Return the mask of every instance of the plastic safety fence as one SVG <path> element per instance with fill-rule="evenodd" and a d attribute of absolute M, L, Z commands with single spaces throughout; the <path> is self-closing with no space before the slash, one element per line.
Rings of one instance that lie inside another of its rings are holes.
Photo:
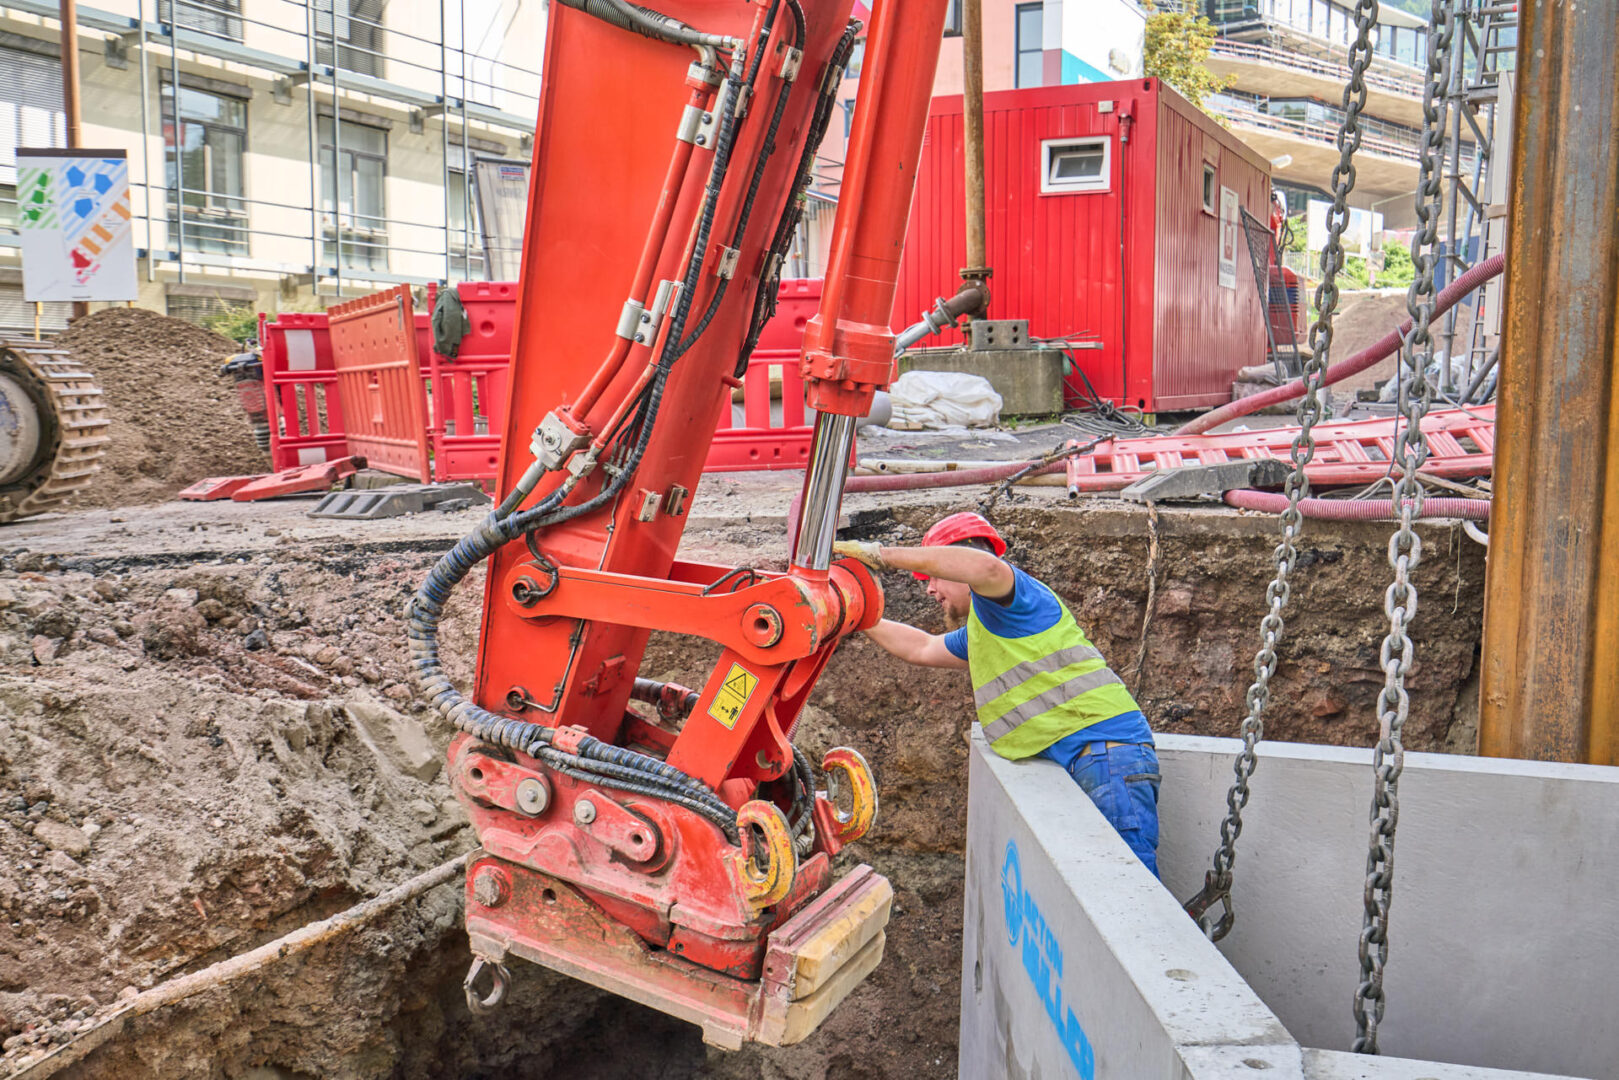
<path fill-rule="evenodd" d="M 426 390 L 419 361 L 415 314 L 409 286 L 400 286 L 327 309 L 338 394 L 347 423 L 345 434 L 350 451 L 364 456 L 372 468 L 425 482 L 431 479 L 427 423 Z"/>
<path fill-rule="evenodd" d="M 508 374 L 518 286 L 511 282 L 467 282 L 456 286 L 471 327 L 453 360 L 434 351 L 428 312 L 414 312 L 415 346 L 422 383 L 431 479 L 435 481 L 495 481 L 509 395 Z M 723 413 L 705 466 L 706 472 L 799 468 L 807 461 L 813 430 L 813 412 L 805 407 L 798 363 L 804 329 L 819 307 L 821 279 L 783 280 L 776 313 L 765 327 L 740 385 L 723 389 L 732 400 Z M 350 452 L 331 344 L 329 315 L 288 313 L 271 322 L 261 316 L 260 335 L 270 413 L 272 465 L 278 470 L 344 457 Z M 374 452 L 356 445 L 352 452 L 366 454 L 379 469 Z M 429 286 L 426 308 L 431 311 L 437 288 Z"/>
<path fill-rule="evenodd" d="M 779 286 L 777 311 L 764 328 L 739 386 L 731 391 L 730 407 L 723 411 L 704 470 L 712 472 L 803 468 L 808 459 L 813 433 L 813 411 L 806 408 L 802 380 L 798 368 L 805 326 L 819 308 L 822 279 L 783 280 Z"/>
<path fill-rule="evenodd" d="M 259 318 L 259 338 L 262 354 L 268 424 L 270 429 L 272 468 L 277 471 L 333 460 L 347 455 L 345 426 L 336 391 L 336 373 L 332 357 L 326 314 L 282 313 L 272 322 L 262 313 Z"/>
<path fill-rule="evenodd" d="M 508 373 L 516 308 L 516 282 L 467 282 L 455 286 L 470 326 L 453 360 L 432 349 L 430 334 L 419 345 L 419 354 L 428 357 L 428 407 L 433 479 L 442 482 L 458 480 L 494 480 L 498 469 L 501 439 L 509 396 Z M 427 307 L 433 309 L 436 290 L 430 289 Z"/>

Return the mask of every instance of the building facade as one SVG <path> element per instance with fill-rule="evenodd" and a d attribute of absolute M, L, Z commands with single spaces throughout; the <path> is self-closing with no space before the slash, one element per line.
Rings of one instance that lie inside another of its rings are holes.
<path fill-rule="evenodd" d="M 1272 160 L 1276 187 L 1286 196 L 1291 213 L 1302 213 L 1309 199 L 1330 199 L 1332 170 L 1339 160 L 1335 137 L 1343 119 L 1342 98 L 1350 73 L 1345 61 L 1356 33 L 1353 5 L 1335 0 L 1204 0 L 1206 15 L 1220 32 L 1207 63 L 1211 70 L 1234 80 L 1229 88 L 1204 102 L 1250 145 Z M 1366 75 L 1367 101 L 1362 116 L 1363 142 L 1356 159 L 1356 185 L 1349 204 L 1383 214 L 1386 227 L 1394 228 L 1414 222 L 1413 196 L 1417 186 L 1427 45 L 1425 20 L 1384 4 L 1373 32 L 1374 59 Z"/>
<path fill-rule="evenodd" d="M 263 310 L 308 310 L 393 284 L 483 278 L 482 245 L 468 175 L 480 158 L 526 159 L 537 105 L 543 9 L 532 0 L 97 0 L 102 6 L 78 8 L 83 146 L 128 151 L 141 306 L 193 319 L 237 305 Z M 34 310 L 22 302 L 17 242 L 14 146 L 65 146 L 59 25 L 55 0 L 0 1 L 0 233 L 0 329 L 32 328 Z M 47 305 L 45 328 L 63 324 L 67 305 Z"/>

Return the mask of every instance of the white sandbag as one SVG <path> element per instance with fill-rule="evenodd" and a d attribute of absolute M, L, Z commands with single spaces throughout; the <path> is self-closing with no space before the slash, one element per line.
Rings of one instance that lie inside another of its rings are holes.
<path fill-rule="evenodd" d="M 997 423 L 1003 399 L 983 376 L 964 373 L 920 371 L 905 372 L 889 389 L 893 416 L 888 426 L 902 429 L 941 428 L 950 426 L 987 427 Z"/>

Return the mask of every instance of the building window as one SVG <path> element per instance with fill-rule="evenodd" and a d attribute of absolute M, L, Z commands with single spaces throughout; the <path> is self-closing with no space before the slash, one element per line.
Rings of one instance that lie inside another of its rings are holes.
<path fill-rule="evenodd" d="M 844 136 L 846 140 L 850 137 L 852 126 L 852 119 L 856 102 L 855 98 L 849 98 L 842 101 L 842 108 L 844 116 Z"/>
<path fill-rule="evenodd" d="M 962 32 L 962 0 L 948 0 L 943 31 L 943 37 L 961 36 Z"/>
<path fill-rule="evenodd" d="M 161 23 L 172 23 L 178 27 L 194 30 L 224 40 L 239 42 L 243 40 L 240 0 L 181 0 L 177 5 L 170 0 L 159 0 L 157 15 Z"/>
<path fill-rule="evenodd" d="M 334 129 L 333 118 L 325 115 L 319 121 L 322 224 L 322 265 L 337 266 L 340 240 L 343 268 L 386 270 L 388 261 L 384 191 L 386 175 L 387 133 L 382 129 L 354 122 L 343 122 Z"/>
<path fill-rule="evenodd" d="M 447 201 L 448 247 L 450 254 L 451 276 L 466 280 L 483 280 L 487 279 L 479 213 L 475 191 L 470 181 L 462 147 L 452 145 L 449 149 Z"/>
<path fill-rule="evenodd" d="M 0 183 L 15 185 L 15 147 L 44 148 L 65 146 L 66 131 L 60 62 L 54 58 L 16 49 L 0 48 Z M 13 190 L 7 210 L 10 222 L 15 220 L 15 196 Z"/>
<path fill-rule="evenodd" d="M 1016 5 L 1015 42 L 1016 56 L 1015 81 L 1014 85 L 1019 88 L 1043 85 L 1043 3 L 1027 3 Z"/>
<path fill-rule="evenodd" d="M 333 66 L 345 71 L 376 76 L 382 75 L 381 52 L 381 21 L 383 0 L 314 0 L 316 63 Z"/>
<path fill-rule="evenodd" d="M 1218 186 L 1217 179 L 1217 170 L 1214 164 L 1205 162 L 1202 171 L 1202 190 L 1201 205 L 1203 212 L 1212 215 L 1217 213 Z"/>
<path fill-rule="evenodd" d="M 175 119 L 175 87 L 166 81 L 161 88 L 168 229 L 177 246 L 183 230 L 183 251 L 246 255 L 250 251 L 244 181 L 243 155 L 246 141 L 246 102 L 239 98 L 184 86 L 179 87 L 179 123 Z M 184 206 L 183 228 L 177 206 Z"/>
<path fill-rule="evenodd" d="M 853 45 L 844 72 L 844 79 L 859 79 L 862 69 L 866 43 L 866 38 L 858 38 Z"/>
<path fill-rule="evenodd" d="M 1110 190 L 1110 138 L 1104 137 L 1044 140 L 1041 145 L 1042 164 L 1041 194 L 1061 194 L 1091 192 L 1105 192 Z"/>

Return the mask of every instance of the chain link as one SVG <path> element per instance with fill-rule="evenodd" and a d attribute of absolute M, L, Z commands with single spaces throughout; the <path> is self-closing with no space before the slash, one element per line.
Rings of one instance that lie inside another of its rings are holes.
<path fill-rule="evenodd" d="M 1428 327 L 1433 315 L 1437 234 L 1443 203 L 1441 166 L 1445 136 L 1442 112 L 1449 76 L 1449 58 L 1455 30 L 1453 0 L 1433 0 L 1428 40 L 1428 66 L 1424 97 L 1424 118 L 1416 208 L 1419 225 L 1411 245 L 1417 273 L 1408 291 L 1407 308 L 1413 323 L 1401 347 L 1400 412 L 1406 422 L 1393 447 L 1399 475 L 1392 498 L 1398 525 L 1387 547 L 1393 578 L 1384 598 L 1390 628 L 1379 653 L 1386 680 L 1378 699 L 1379 739 L 1373 754 L 1374 784 L 1364 898 L 1364 919 L 1359 944 L 1361 978 L 1353 1000 L 1358 1035 L 1351 1046 L 1356 1053 L 1378 1054 L 1378 1028 L 1385 1012 L 1384 971 L 1389 949 L 1388 930 L 1393 881 L 1393 862 L 1398 813 L 1398 782 L 1403 766 L 1402 732 L 1410 706 L 1404 680 L 1414 661 L 1414 646 L 1406 630 L 1417 612 L 1418 594 L 1410 575 L 1421 561 L 1422 544 L 1412 525 L 1421 512 L 1424 491 L 1417 476 L 1429 453 L 1421 425 L 1433 398 L 1425 371 L 1433 356 L 1433 343 Z"/>
<path fill-rule="evenodd" d="M 1332 322 L 1340 296 L 1336 280 L 1346 261 L 1341 239 L 1349 219 L 1348 200 L 1356 179 L 1354 158 L 1363 140 L 1360 116 L 1368 100 L 1364 75 L 1373 57 L 1372 33 L 1379 15 L 1379 0 L 1358 0 L 1355 7 L 1356 35 L 1348 54 L 1350 77 L 1341 99 L 1344 117 L 1336 138 L 1340 157 L 1331 174 L 1333 200 L 1328 219 L 1328 235 L 1321 257 L 1322 277 L 1314 298 L 1319 315 L 1310 332 L 1311 351 L 1302 376 L 1305 392 L 1298 409 L 1299 431 L 1291 446 L 1292 469 L 1284 487 L 1289 502 L 1281 517 L 1282 537 L 1273 555 L 1277 573 L 1266 591 L 1268 609 L 1260 624 L 1261 644 L 1254 661 L 1255 679 L 1246 693 L 1247 714 L 1240 727 L 1243 746 L 1234 763 L 1235 781 L 1227 796 L 1228 811 L 1220 826 L 1221 839 L 1202 890 L 1184 905 L 1212 941 L 1220 941 L 1235 923 L 1231 897 L 1236 842 L 1242 830 L 1242 812 L 1249 800 L 1249 782 L 1256 766 L 1256 746 L 1263 736 L 1263 715 L 1278 662 L 1277 648 L 1285 632 L 1283 614 L 1290 597 L 1289 576 L 1297 561 L 1296 543 L 1305 522 L 1298 503 L 1310 492 L 1305 469 L 1315 455 L 1312 428 L 1322 419 L 1325 407 L 1320 392 L 1333 338 Z M 1217 920 L 1209 909 L 1223 904 L 1224 913 Z"/>

